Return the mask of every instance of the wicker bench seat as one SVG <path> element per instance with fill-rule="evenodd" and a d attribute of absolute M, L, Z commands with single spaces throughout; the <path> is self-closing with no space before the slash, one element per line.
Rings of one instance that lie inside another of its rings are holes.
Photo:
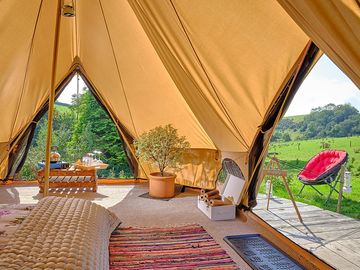
<path fill-rule="evenodd" d="M 103 207 L 86 200 L 74 198 L 46 197 L 40 201 L 11 237 L 9 242 L 0 255 L 0 269 L 14 270 L 17 269 L 72 269 L 76 270 L 85 269 L 89 269 L 104 270 L 109 268 L 109 255 L 108 250 L 109 240 L 111 233 L 119 223 L 119 219 L 112 213 Z"/>

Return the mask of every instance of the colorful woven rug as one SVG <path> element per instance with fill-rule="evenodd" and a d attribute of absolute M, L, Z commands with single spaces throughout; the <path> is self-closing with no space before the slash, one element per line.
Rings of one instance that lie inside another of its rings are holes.
<path fill-rule="evenodd" d="M 155 228 L 122 228 L 118 227 L 111 235 L 109 248 L 110 258 L 110 270 L 125 269 L 198 269 L 238 269 L 237 266 L 227 254 L 201 226 L 196 224 L 177 227 Z"/>

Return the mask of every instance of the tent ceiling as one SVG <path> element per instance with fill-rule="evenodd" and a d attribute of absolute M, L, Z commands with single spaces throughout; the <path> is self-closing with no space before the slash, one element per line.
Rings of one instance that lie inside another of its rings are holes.
<path fill-rule="evenodd" d="M 109 108 L 134 137 L 157 125 L 171 123 L 188 138 L 194 148 L 220 149 L 224 151 L 247 152 L 270 106 L 289 75 L 309 39 L 275 1 L 201 0 L 194 1 L 186 0 L 160 1 L 75 0 L 76 17 L 61 17 L 56 81 L 58 85 L 69 73 L 75 60 L 80 63 L 86 76 Z M 26 127 L 48 98 L 51 75 L 51 66 L 57 1 L 42 0 L 26 1 L 5 0 L 0 2 L 2 13 L 0 20 L 0 49 L 2 56 L 0 63 L 0 107 L 5 109 L 0 120 L 0 143 L 9 143 Z"/>
<path fill-rule="evenodd" d="M 80 57 L 87 76 L 98 90 L 118 118 L 134 136 L 136 136 L 157 125 L 171 123 L 190 139 L 193 146 L 200 148 L 215 148 L 211 140 L 205 132 L 181 95 L 160 60 L 128 3 L 124 1 L 102 1 L 78 2 L 79 13 L 85 16 L 78 16 L 79 21 L 80 45 Z M 94 29 L 97 34 L 88 31 L 88 27 Z"/>

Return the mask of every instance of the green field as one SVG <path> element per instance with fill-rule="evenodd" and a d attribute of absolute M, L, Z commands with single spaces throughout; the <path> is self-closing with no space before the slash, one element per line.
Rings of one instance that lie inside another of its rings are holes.
<path fill-rule="evenodd" d="M 316 186 L 325 196 L 318 195 L 315 190 L 307 185 L 300 196 L 297 195 L 302 186 L 301 182 L 297 180 L 297 173 L 304 167 L 308 160 L 322 150 L 324 143 L 327 143 L 330 149 L 345 150 L 349 155 L 347 166 L 347 170 L 351 172 L 352 186 L 352 193 L 344 193 L 345 198 L 342 203 L 341 213 L 345 215 L 360 219 L 360 136 L 354 137 L 319 139 L 301 141 L 279 142 L 270 144 L 269 153 L 274 152 L 278 153 L 278 157 L 281 161 L 282 168 L 288 170 L 288 181 L 292 190 L 296 200 L 309 204 L 318 206 L 327 210 L 336 211 L 337 201 L 337 193 L 334 192 L 329 202 L 325 206 L 325 200 L 329 191 L 328 185 Z M 288 198 L 288 195 L 280 179 L 274 180 L 274 189 L 273 194 L 278 197 Z M 262 182 L 260 192 L 265 193 L 265 181 Z"/>
<path fill-rule="evenodd" d="M 304 120 L 305 115 L 297 115 L 293 116 L 287 116 L 284 118 L 290 119 L 297 123 L 298 123 Z"/>
<path fill-rule="evenodd" d="M 59 103 L 55 102 L 55 109 L 59 112 L 61 113 L 70 111 L 70 109 L 69 105 L 64 105 L 63 103 Z"/>

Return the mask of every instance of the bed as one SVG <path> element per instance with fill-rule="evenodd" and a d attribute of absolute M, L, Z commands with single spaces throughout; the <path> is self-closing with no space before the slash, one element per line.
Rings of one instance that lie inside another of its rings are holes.
<path fill-rule="evenodd" d="M 50 196 L 42 199 L 11 237 L 10 241 L 0 255 L 0 269 L 6 269 L 10 270 L 21 269 L 90 269 L 103 270 L 109 268 L 109 255 L 108 251 L 109 239 L 112 231 L 117 227 L 120 222 L 117 216 L 103 207 L 86 200 L 75 198 L 63 198 Z"/>

